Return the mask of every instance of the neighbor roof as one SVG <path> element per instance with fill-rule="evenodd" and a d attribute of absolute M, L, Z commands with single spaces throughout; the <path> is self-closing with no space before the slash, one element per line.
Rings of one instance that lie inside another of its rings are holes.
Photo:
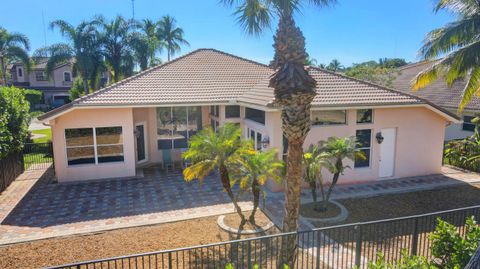
<path fill-rule="evenodd" d="M 273 70 L 266 65 L 213 49 L 199 49 L 169 62 L 152 68 L 100 90 L 75 100 L 71 103 L 46 113 L 40 117 L 41 120 L 51 118 L 64 111 L 73 107 L 116 106 L 157 106 L 179 104 L 208 104 L 237 102 L 266 107 L 273 107 L 273 88 L 268 87 L 268 82 Z M 313 106 L 331 107 L 395 105 L 430 104 L 426 101 L 411 95 L 327 71 L 315 68 L 309 68 L 309 72 L 317 81 L 317 95 L 313 102 Z"/>
<path fill-rule="evenodd" d="M 427 100 L 443 108 L 456 111 L 461 100 L 462 93 L 466 85 L 466 81 L 462 80 L 455 82 L 450 88 L 443 79 L 439 79 L 428 86 L 418 91 L 412 91 L 411 83 L 417 74 L 429 67 L 434 63 L 432 62 L 421 62 L 419 63 L 411 64 L 398 69 L 399 73 L 393 82 L 393 87 L 397 90 L 417 96 Z M 480 98 L 474 96 L 472 100 L 465 108 L 466 111 L 480 111 Z"/>

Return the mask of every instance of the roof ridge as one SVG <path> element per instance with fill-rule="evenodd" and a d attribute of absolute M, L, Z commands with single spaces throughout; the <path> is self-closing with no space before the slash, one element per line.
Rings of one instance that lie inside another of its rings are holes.
<path fill-rule="evenodd" d="M 249 59 L 236 55 L 223 51 L 217 49 L 211 48 L 199 48 L 201 49 L 197 49 L 197 51 L 202 50 L 208 50 L 223 54 L 227 56 L 228 56 L 245 61 L 258 65 L 263 66 L 261 67 L 266 67 L 273 70 L 269 65 L 265 64 Z"/>

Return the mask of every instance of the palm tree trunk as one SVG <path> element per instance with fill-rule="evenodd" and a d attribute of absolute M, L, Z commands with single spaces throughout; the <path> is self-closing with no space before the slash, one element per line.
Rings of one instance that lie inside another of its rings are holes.
<path fill-rule="evenodd" d="M 474 254 L 471 258 L 471 259 L 464 269 L 476 269 L 480 268 L 480 244 L 479 246 Z"/>
<path fill-rule="evenodd" d="M 305 49 L 305 41 L 302 33 L 296 25 L 290 13 L 284 12 L 280 18 L 278 28 L 274 40 L 275 53 L 273 66 L 276 70 L 270 81 L 270 86 L 274 88 L 275 102 L 282 107 L 282 129 L 288 141 L 287 168 L 287 176 L 285 182 L 285 208 L 283 224 L 283 232 L 297 231 L 300 202 L 300 193 L 302 170 L 302 161 L 304 140 L 310 129 L 310 107 L 315 94 L 316 81 L 312 78 L 304 67 L 307 56 Z M 297 236 L 288 236 L 282 243 L 280 266 L 285 263 L 293 269 L 297 256 Z"/>
<path fill-rule="evenodd" d="M 245 216 L 244 216 L 235 196 L 232 191 L 229 177 L 228 172 L 228 171 L 224 165 L 220 165 L 220 176 L 224 189 L 231 200 L 233 204 L 237 214 L 238 214 L 241 220 L 241 222 L 243 225 L 246 221 Z"/>
<path fill-rule="evenodd" d="M 255 214 L 258 208 L 260 199 L 260 187 L 258 182 L 255 178 L 252 183 L 253 202 L 253 209 L 249 217 L 249 221 L 252 223 L 255 223 Z"/>
<path fill-rule="evenodd" d="M 4 60 L 4 57 L 0 57 L 0 61 L 2 74 L 3 82 L 3 86 L 6 86 L 7 84 L 6 68 Z"/>
<path fill-rule="evenodd" d="M 170 47 L 168 47 L 167 50 L 167 61 L 170 61 L 171 54 L 170 51 Z"/>
<path fill-rule="evenodd" d="M 89 94 L 88 85 L 88 79 L 84 78 L 86 77 L 84 75 L 83 81 L 84 93 L 85 95 Z"/>

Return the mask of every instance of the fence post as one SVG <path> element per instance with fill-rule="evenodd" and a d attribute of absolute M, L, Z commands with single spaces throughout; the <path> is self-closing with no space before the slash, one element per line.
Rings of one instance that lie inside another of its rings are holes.
<path fill-rule="evenodd" d="M 168 255 L 168 268 L 171 269 L 173 268 L 172 263 L 172 252 L 169 252 Z"/>
<path fill-rule="evenodd" d="M 362 237 L 362 229 L 361 225 L 357 225 L 354 227 L 356 238 L 355 257 L 355 264 L 359 269 L 361 264 Z"/>
<path fill-rule="evenodd" d="M 411 255 L 415 255 L 417 254 L 418 242 L 418 218 L 414 218 L 414 230 L 412 236 L 412 242 L 411 251 Z"/>
<path fill-rule="evenodd" d="M 251 240 L 249 240 L 247 246 L 247 260 L 248 258 L 247 265 L 248 267 L 246 268 L 250 269 L 252 268 L 251 257 Z"/>

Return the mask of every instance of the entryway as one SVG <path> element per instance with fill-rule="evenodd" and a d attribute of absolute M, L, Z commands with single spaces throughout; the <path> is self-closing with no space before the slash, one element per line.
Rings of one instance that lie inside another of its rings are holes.
<path fill-rule="evenodd" d="M 146 144 L 147 139 L 146 134 L 147 136 L 146 128 L 146 124 L 147 123 L 143 122 L 141 123 L 137 123 L 135 126 L 136 146 L 136 151 L 137 163 L 140 164 L 145 162 L 148 160 Z"/>
<path fill-rule="evenodd" d="M 390 128 L 386 129 L 382 129 L 381 134 L 383 138 L 383 142 L 380 145 L 380 155 L 379 176 L 380 178 L 391 177 L 394 175 L 395 157 L 396 133 L 396 128 Z"/>

